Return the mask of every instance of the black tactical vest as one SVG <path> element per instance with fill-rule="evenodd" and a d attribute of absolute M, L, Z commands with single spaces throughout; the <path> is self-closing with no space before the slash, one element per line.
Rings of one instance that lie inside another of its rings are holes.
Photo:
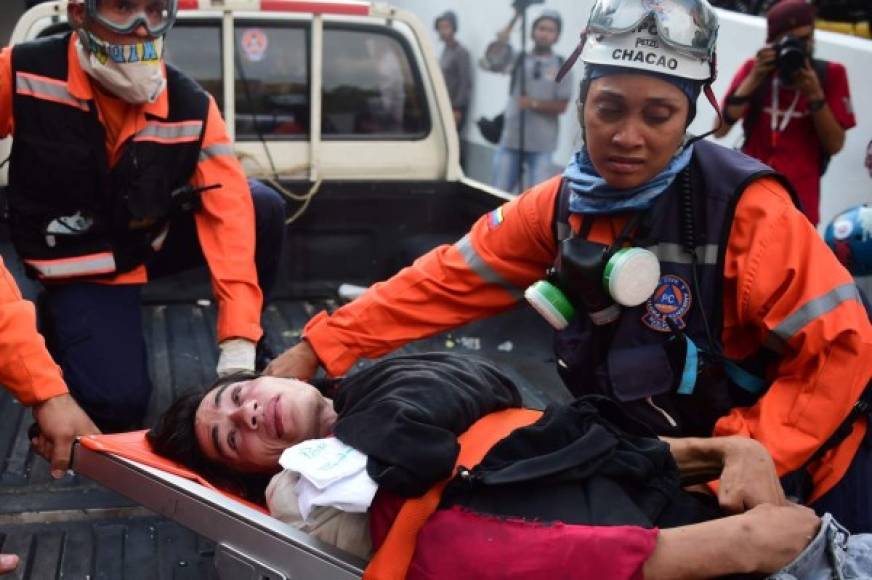
<path fill-rule="evenodd" d="M 568 388 L 577 396 L 598 393 L 617 399 L 630 414 L 663 436 L 710 436 L 716 420 L 734 407 L 751 405 L 762 393 L 761 385 L 753 387 L 736 378 L 744 370 L 758 374 L 771 359 L 767 352 L 726 369 L 722 358 L 715 355 L 721 352 L 724 259 L 736 205 L 742 193 L 751 182 L 766 176 L 777 176 L 770 168 L 751 158 L 723 147 L 703 141 L 696 143 L 691 163 L 642 219 L 632 245 L 651 249 L 661 261 L 661 279 L 653 296 L 641 306 L 623 309 L 619 320 L 605 328 L 594 326 L 582 311 L 568 327 L 556 335 L 555 346 L 559 371 Z M 560 240 L 572 235 L 569 225 L 569 187 L 564 183 L 557 202 L 556 231 Z M 690 248 L 697 255 L 696 282 L 691 262 Z"/>
<path fill-rule="evenodd" d="M 167 64 L 168 118 L 147 117 L 147 125 L 124 144 L 119 160 L 110 170 L 106 155 L 105 134 L 94 102 L 77 99 L 67 90 L 69 34 L 14 46 L 12 59 L 14 84 L 13 110 L 15 119 L 10 169 L 10 215 L 12 239 L 30 274 L 45 279 L 88 277 L 126 272 L 148 261 L 165 237 L 168 219 L 178 209 L 179 191 L 189 183 L 199 161 L 209 105 L 207 94 L 191 79 Z"/>

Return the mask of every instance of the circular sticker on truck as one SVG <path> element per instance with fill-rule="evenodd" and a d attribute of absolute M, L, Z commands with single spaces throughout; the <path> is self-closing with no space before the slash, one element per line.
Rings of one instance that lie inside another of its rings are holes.
<path fill-rule="evenodd" d="M 240 42 L 242 51 L 249 62 L 259 62 L 263 59 L 269 43 L 267 35 L 262 29 L 256 28 L 249 28 L 243 32 Z"/>

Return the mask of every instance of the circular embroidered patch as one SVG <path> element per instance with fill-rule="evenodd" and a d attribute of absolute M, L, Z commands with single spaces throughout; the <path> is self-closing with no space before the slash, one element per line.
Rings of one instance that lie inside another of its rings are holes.
<path fill-rule="evenodd" d="M 692 296 L 689 284 L 680 277 L 671 274 L 662 276 L 655 291 L 646 304 L 646 313 L 642 318 L 642 322 L 651 329 L 661 332 L 671 332 L 667 319 L 674 321 L 679 329 L 683 329 L 687 326 L 683 318 L 690 310 L 692 303 Z"/>

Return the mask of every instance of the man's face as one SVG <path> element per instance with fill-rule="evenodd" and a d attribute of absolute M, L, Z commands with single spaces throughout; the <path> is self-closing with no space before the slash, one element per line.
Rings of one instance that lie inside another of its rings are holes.
<path fill-rule="evenodd" d="M 454 38 L 455 32 L 453 27 L 450 22 L 446 19 L 440 19 L 437 24 L 437 30 L 440 40 L 444 42 L 451 42 Z"/>
<path fill-rule="evenodd" d="M 259 378 L 232 383 L 213 389 L 202 400 L 195 414 L 195 431 L 199 447 L 209 459 L 230 466 L 239 471 L 266 472 L 277 469 L 279 456 L 287 448 L 302 441 L 324 435 L 323 415 L 332 408 L 332 402 L 324 398 L 315 387 L 297 380 L 263 376 Z"/>
<path fill-rule="evenodd" d="M 543 18 L 538 21 L 533 29 L 532 34 L 533 40 L 537 49 L 541 51 L 550 49 L 556 42 L 559 36 L 559 31 L 558 24 L 553 20 L 549 18 Z"/>

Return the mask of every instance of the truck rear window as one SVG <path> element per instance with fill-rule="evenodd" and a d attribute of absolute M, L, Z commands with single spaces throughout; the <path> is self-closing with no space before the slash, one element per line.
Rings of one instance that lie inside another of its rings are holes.
<path fill-rule="evenodd" d="M 357 27 L 328 27 L 324 31 L 323 80 L 323 134 L 325 138 L 368 138 L 377 139 L 381 136 L 416 138 L 424 137 L 429 131 L 429 119 L 423 87 L 417 72 L 413 67 L 409 48 L 402 36 L 381 29 Z"/>
<path fill-rule="evenodd" d="M 220 110 L 223 110 L 224 100 L 220 21 L 187 22 L 177 21 L 174 27 L 167 35 L 165 52 L 166 60 L 195 80 L 214 97 Z"/>
<path fill-rule="evenodd" d="M 272 140 L 286 138 L 307 138 L 309 130 L 309 30 L 300 24 L 282 23 L 255 23 L 238 21 L 235 30 L 235 73 L 236 139 L 258 139 L 261 135 Z"/>

